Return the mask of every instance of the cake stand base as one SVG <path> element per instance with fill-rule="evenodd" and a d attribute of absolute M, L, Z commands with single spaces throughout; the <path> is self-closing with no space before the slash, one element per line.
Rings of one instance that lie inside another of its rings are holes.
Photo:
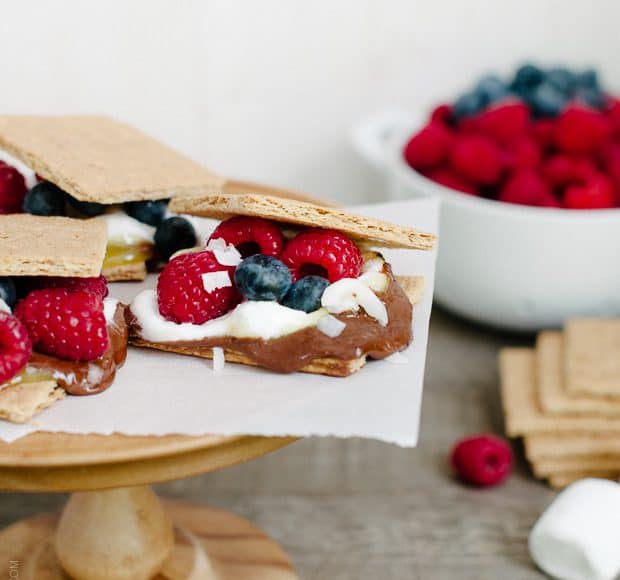
<path fill-rule="evenodd" d="M 10 579 L 29 580 L 100 580 L 137 580 L 153 578 L 163 580 L 298 580 L 287 555 L 279 545 L 251 523 L 228 512 L 184 502 L 160 501 L 148 486 L 73 494 L 61 514 L 44 513 L 18 522 L 0 532 L 0 571 Z"/>

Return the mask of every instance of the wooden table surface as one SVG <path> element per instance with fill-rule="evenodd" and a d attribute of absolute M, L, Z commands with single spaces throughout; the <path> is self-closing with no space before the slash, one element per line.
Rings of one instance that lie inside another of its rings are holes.
<path fill-rule="evenodd" d="M 281 542 L 290 555 L 302 580 L 455 580 L 526 580 L 544 578 L 530 562 L 526 542 L 528 531 L 553 494 L 546 486 L 533 480 L 521 458 L 515 474 L 503 487 L 481 491 L 465 487 L 452 479 L 446 457 L 453 441 L 462 435 L 485 431 L 502 432 L 495 353 L 501 345 L 531 342 L 531 338 L 517 338 L 474 327 L 436 308 L 433 315 L 424 397 L 421 438 L 418 448 L 413 450 L 367 440 L 308 439 L 251 462 L 211 474 L 157 486 L 160 494 L 229 509 L 253 521 Z M 59 506 L 65 499 L 63 495 L 0 494 L 0 527 L 22 517 Z"/>

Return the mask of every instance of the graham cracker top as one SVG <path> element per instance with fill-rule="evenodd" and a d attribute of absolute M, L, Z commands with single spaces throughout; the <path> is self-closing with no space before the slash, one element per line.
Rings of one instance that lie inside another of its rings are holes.
<path fill-rule="evenodd" d="M 319 206 L 307 202 L 257 194 L 229 194 L 222 193 L 195 197 L 175 198 L 170 205 L 170 210 L 192 215 L 223 219 L 236 215 L 254 216 L 294 225 L 335 229 L 358 241 L 369 242 L 373 245 L 385 247 L 429 250 L 433 248 L 436 237 L 432 234 L 423 232 L 371 218 L 356 215 L 336 208 Z"/>
<path fill-rule="evenodd" d="M 0 276 L 28 276 L 39 275 L 46 276 L 87 277 L 100 276 L 107 241 L 107 229 L 104 221 L 95 219 L 85 220 L 60 217 L 44 217 L 25 214 L 0 215 Z"/>
<path fill-rule="evenodd" d="M 78 200 L 110 204 L 132 201 L 163 199 L 177 196 L 202 194 L 220 190 L 223 180 L 199 164 L 183 156 L 137 129 L 104 116 L 0 116 L 0 146 L 25 163 L 43 178 L 55 184 Z"/>

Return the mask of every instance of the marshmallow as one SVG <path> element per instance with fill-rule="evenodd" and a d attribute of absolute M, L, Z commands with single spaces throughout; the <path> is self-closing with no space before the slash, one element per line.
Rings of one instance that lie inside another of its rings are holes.
<path fill-rule="evenodd" d="M 620 484 L 611 481 L 600 479 L 583 479 L 571 485 L 558 495 L 553 502 L 543 513 L 529 534 L 529 548 L 532 558 L 541 569 L 551 576 L 560 580 L 613 580 L 620 572 Z"/>

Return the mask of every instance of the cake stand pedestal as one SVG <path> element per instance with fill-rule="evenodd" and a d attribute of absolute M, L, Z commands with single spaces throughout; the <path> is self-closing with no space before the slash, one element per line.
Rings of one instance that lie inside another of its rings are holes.
<path fill-rule="evenodd" d="M 287 555 L 277 543 L 249 522 L 228 512 L 185 502 L 160 501 L 148 484 L 172 480 L 217 470 L 255 458 L 294 442 L 295 438 L 271 438 L 247 436 L 143 437 L 56 434 L 37 432 L 11 444 L 0 443 L 0 490 L 25 492 L 73 492 L 62 513 L 44 513 L 18 522 L 0 531 L 0 573 L 19 580 L 145 580 L 151 578 L 163 580 L 297 580 Z"/>

